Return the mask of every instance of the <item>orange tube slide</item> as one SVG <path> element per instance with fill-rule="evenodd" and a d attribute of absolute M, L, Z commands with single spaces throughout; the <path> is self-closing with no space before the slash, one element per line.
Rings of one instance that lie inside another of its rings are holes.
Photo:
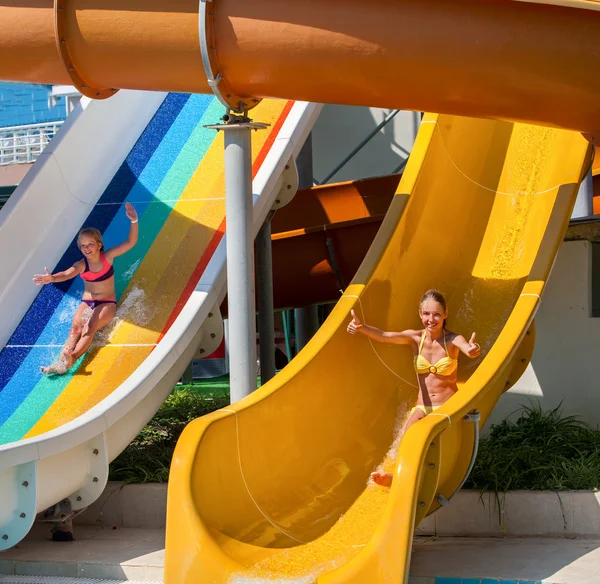
<path fill-rule="evenodd" d="M 289 204 L 277 211 L 272 220 L 273 285 L 274 301 L 276 309 L 304 306 L 337 301 L 340 296 L 340 288 L 345 288 L 350 283 L 369 248 L 394 197 L 401 174 L 392 175 L 302 189 L 296 195 Z"/>
<path fill-rule="evenodd" d="M 251 0 L 216 0 L 204 3 L 187 0 L 56 0 L 56 9 L 52 0 L 19 0 L 9 4 L 0 1 L 0 79 L 52 83 L 75 83 L 90 97 L 106 97 L 115 88 L 182 91 L 202 93 L 210 92 L 201 58 L 198 11 L 199 3 L 207 7 L 207 36 L 211 61 L 223 78 L 224 94 L 242 97 L 251 108 L 252 98 L 275 97 L 342 104 L 400 108 L 521 121 L 572 129 L 600 136 L 600 114 L 598 109 L 600 52 L 596 49 L 600 31 L 600 3 L 583 0 L 566 0 L 550 3 L 503 0 L 427 0 Z"/>

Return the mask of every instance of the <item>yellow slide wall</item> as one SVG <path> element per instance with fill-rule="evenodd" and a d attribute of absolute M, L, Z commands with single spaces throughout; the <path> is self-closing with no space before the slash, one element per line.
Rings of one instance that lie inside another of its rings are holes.
<path fill-rule="evenodd" d="M 591 146 L 575 132 L 502 122 L 441 115 L 427 115 L 385 221 L 359 271 L 326 323 L 301 353 L 277 377 L 244 400 L 189 425 L 178 442 L 169 484 L 165 583 L 259 581 L 287 577 L 303 582 L 352 583 L 397 582 L 403 573 L 407 578 L 413 529 L 424 516 L 438 507 L 437 494 L 450 498 L 465 476 L 473 447 L 474 425 L 462 416 L 478 408 L 482 425 L 498 397 L 521 374 L 532 352 L 533 338 L 527 334 L 554 258 L 567 225 L 580 180 L 591 162 Z M 444 291 L 450 304 L 449 329 L 468 335 L 476 331 L 484 353 L 477 361 L 460 360 L 458 393 L 440 410 L 412 427 L 397 450 L 388 451 L 417 396 L 411 352 L 406 347 L 374 344 L 365 337 L 350 336 L 345 331 L 351 307 L 368 323 L 390 331 L 420 327 L 417 312 L 420 295 L 431 286 Z M 396 474 L 391 490 L 367 484 L 369 473 L 379 466 Z"/>
<path fill-rule="evenodd" d="M 526 335 L 566 226 L 580 179 L 591 163 L 591 149 L 579 133 L 562 130 L 444 115 L 427 117 L 389 213 L 363 265 L 321 331 L 291 364 L 271 382 L 238 404 L 192 423 L 183 434 L 175 454 L 169 488 L 165 579 L 168 584 L 296 578 L 296 582 L 396 582 L 407 575 L 413 527 L 436 506 L 438 493 L 449 498 L 465 476 L 473 445 L 473 424 L 462 417 L 477 407 L 484 421 L 501 392 L 512 384 L 529 359 L 533 334 Z M 341 12 L 337 1 L 301 2 L 229 0 L 218 2 L 140 0 L 74 1 L 27 0 L 1 8 L 0 77 L 13 80 L 74 83 L 90 97 L 105 97 L 121 87 L 209 92 L 199 48 L 198 7 L 208 8 L 206 30 L 229 104 L 254 105 L 262 95 L 345 104 L 422 109 L 539 123 L 599 135 L 597 101 L 599 77 L 592 74 L 598 63 L 599 3 L 585 0 L 428 2 L 406 1 L 347 2 Z M 411 428 L 396 453 L 387 453 L 416 394 L 410 353 L 406 348 L 373 344 L 345 333 L 351 307 L 369 323 L 388 329 L 416 328 L 418 298 L 430 286 L 446 292 L 450 305 L 450 328 L 467 335 L 475 330 L 484 350 L 482 360 L 460 363 L 460 391 L 445 406 Z M 369 472 L 378 466 L 396 470 L 391 491 L 366 484 Z"/>

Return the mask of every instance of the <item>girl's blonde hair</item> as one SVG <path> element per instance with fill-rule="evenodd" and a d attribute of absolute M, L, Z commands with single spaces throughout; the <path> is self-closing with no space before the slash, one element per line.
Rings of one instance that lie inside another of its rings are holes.
<path fill-rule="evenodd" d="M 87 236 L 93 238 L 100 246 L 100 252 L 103 253 L 104 251 L 104 246 L 101 233 L 98 229 L 94 228 L 85 228 L 81 229 L 78 235 L 78 246 L 80 245 L 79 243 L 81 236 Z"/>

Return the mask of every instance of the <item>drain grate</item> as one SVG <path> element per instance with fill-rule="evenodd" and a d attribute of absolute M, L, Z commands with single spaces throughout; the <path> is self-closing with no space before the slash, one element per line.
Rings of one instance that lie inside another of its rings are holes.
<path fill-rule="evenodd" d="M 31 576 L 9 575 L 4 575 L 0 574 L 0 584 L 163 584 L 162 582 L 154 581 L 141 581 L 105 579 L 81 578 L 42 576 Z"/>

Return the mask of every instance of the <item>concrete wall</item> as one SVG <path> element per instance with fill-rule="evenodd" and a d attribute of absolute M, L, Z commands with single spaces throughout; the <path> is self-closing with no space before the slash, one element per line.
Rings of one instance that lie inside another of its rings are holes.
<path fill-rule="evenodd" d="M 488 422 L 488 426 L 505 418 L 522 404 L 527 404 L 530 400 L 539 401 L 545 409 L 554 408 L 562 402 L 562 408 L 565 415 L 577 415 L 584 421 L 594 426 L 600 424 L 600 372 L 598 368 L 600 361 L 600 317 L 592 318 L 592 244 L 588 241 L 567 241 L 562 244 L 535 320 L 536 324 L 536 343 L 532 361 L 525 373 L 516 385 L 500 399 Z M 600 261 L 596 258 L 596 270 L 600 269 Z"/>
<path fill-rule="evenodd" d="M 48 108 L 48 99 L 50 94 L 51 86 L 47 85 L 25 84 L 4 82 L 0 82 L 0 127 L 34 124 L 44 122 L 64 120 L 66 116 L 65 97 L 57 97 L 55 107 Z"/>
<path fill-rule="evenodd" d="M 464 490 L 456 494 L 449 506 L 442 507 L 422 521 L 415 534 L 446 537 L 494 537 L 503 536 L 526 537 L 534 536 L 555 537 L 597 537 L 600 532 L 600 494 L 588 491 L 566 491 L 562 492 L 538 491 L 515 491 L 498 494 Z M 161 529 L 166 525 L 167 484 L 142 484 L 126 485 L 116 482 L 109 482 L 100 498 L 74 520 L 76 538 L 78 525 L 93 525 L 106 528 L 140 528 Z"/>
<path fill-rule="evenodd" d="M 320 182 L 380 123 L 391 110 L 373 108 L 325 105 L 313 130 L 313 159 L 314 177 Z M 349 163 L 328 182 L 339 182 L 389 174 L 397 168 L 410 152 L 420 124 L 421 116 L 419 112 L 402 111 L 395 116 Z"/>

